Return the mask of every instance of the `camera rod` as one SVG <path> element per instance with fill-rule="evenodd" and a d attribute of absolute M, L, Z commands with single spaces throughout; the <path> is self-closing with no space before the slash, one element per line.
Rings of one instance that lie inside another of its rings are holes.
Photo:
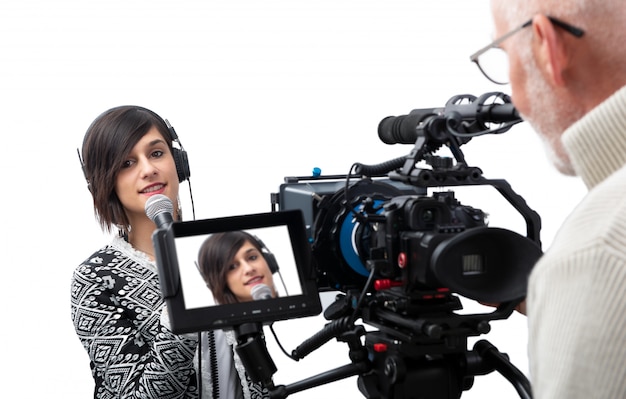
<path fill-rule="evenodd" d="M 334 336 L 339 341 L 346 342 L 349 347 L 349 356 L 352 361 L 352 363 L 327 371 L 305 379 L 288 385 L 284 385 L 276 386 L 270 390 L 270 398 L 275 399 L 280 399 L 285 398 L 291 394 L 354 376 L 366 374 L 371 370 L 371 365 L 367 358 L 368 354 L 366 349 L 361 341 L 360 337 L 366 334 L 365 328 L 361 325 L 354 326 L 350 331 L 338 332 L 342 330 L 333 330 L 338 333 Z"/>

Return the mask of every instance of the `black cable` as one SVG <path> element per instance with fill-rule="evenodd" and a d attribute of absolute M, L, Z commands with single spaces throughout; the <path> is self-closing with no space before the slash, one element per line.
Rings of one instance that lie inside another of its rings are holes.
<path fill-rule="evenodd" d="M 498 351 L 498 349 L 486 340 L 481 340 L 476 343 L 474 347 L 482 358 L 488 360 L 493 367 L 512 384 L 522 399 L 532 399 L 532 392 L 530 383 L 524 374 L 510 362 L 505 355 Z"/>
<path fill-rule="evenodd" d="M 192 220 L 196 220 L 195 211 L 195 207 L 192 190 L 190 179 L 191 178 L 187 178 L 188 183 L 189 187 L 190 199 L 192 210 Z"/>
<path fill-rule="evenodd" d="M 210 361 L 210 371 L 212 387 L 212 398 L 215 399 L 219 398 L 219 388 L 218 369 L 216 349 L 214 330 L 210 330 L 207 334 L 208 334 L 208 341 Z"/>
<path fill-rule="evenodd" d="M 367 221 L 365 216 L 359 213 L 353 208 L 349 202 L 350 200 L 349 196 L 350 178 L 354 170 L 360 167 L 361 164 L 355 162 L 351 167 L 346 177 L 346 183 L 344 189 L 344 193 L 345 205 L 349 212 L 351 212 L 357 220 L 361 223 L 366 223 Z"/>
<path fill-rule="evenodd" d="M 407 158 L 408 157 L 404 156 L 374 165 L 366 165 L 359 163 L 353 165 L 354 170 L 356 175 L 363 175 L 371 177 L 383 176 L 403 166 Z"/>
<path fill-rule="evenodd" d="M 198 332 L 198 378 L 197 376 L 198 381 L 197 386 L 198 384 L 199 394 L 199 399 L 202 399 L 202 332 Z"/>
<path fill-rule="evenodd" d="M 273 327 L 273 323 L 272 322 L 269 326 L 270 331 L 271 331 L 274 338 L 281 351 L 289 358 L 296 361 L 300 360 L 296 358 L 287 352 L 282 345 Z"/>
<path fill-rule="evenodd" d="M 355 322 L 359 315 L 359 310 L 370 288 L 373 283 L 374 277 L 376 273 L 376 263 L 374 263 L 371 270 L 367 280 L 362 290 L 361 291 L 360 296 L 355 307 L 351 317 L 350 316 L 351 324 Z"/>
<path fill-rule="evenodd" d="M 346 177 L 346 183 L 344 189 L 344 197 L 346 201 L 346 205 L 348 205 L 349 197 L 349 185 L 351 174 L 352 176 L 353 169 L 356 169 L 358 164 L 356 164 L 356 163 L 352 165 Z"/>

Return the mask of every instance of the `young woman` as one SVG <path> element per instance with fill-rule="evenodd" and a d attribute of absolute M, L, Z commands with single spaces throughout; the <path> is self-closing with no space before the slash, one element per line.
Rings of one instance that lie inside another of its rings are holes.
<path fill-rule="evenodd" d="M 198 345 L 199 334 L 175 335 L 170 330 L 164 302 L 160 290 L 151 237 L 156 225 L 145 215 L 145 202 L 151 195 L 162 194 L 170 198 L 174 206 L 174 220 L 180 220 L 181 215 L 178 198 L 179 182 L 188 177 L 188 166 L 181 150 L 171 146 L 175 134 L 157 114 L 145 108 L 134 106 L 121 106 L 106 111 L 95 120 L 85 134 L 82 150 L 83 170 L 93 197 L 95 214 L 103 229 L 109 231 L 117 230 L 119 234 L 113 241 L 87 258 L 74 272 L 71 293 L 71 316 L 78 336 L 88 353 L 95 382 L 94 398 L 256 398 L 263 397 L 264 390 L 250 382 L 229 347 L 208 350 L 206 333 L 199 335 L 204 345 Z M 200 346 L 200 360 L 219 350 L 221 357 L 217 369 L 200 371 L 202 378 L 198 378 L 198 364 L 196 352 Z M 226 382 L 220 388 L 217 380 Z M 201 383 L 213 379 L 216 383 Z"/>
<path fill-rule="evenodd" d="M 273 258 L 268 263 L 261 244 L 257 238 L 244 231 L 234 231 L 229 232 L 212 234 L 201 246 L 198 257 L 198 263 L 202 274 L 217 303 L 225 304 L 249 301 L 253 300 L 252 290 L 256 285 L 263 284 L 270 288 L 272 297 L 277 296 L 272 275 L 277 267 Z"/>

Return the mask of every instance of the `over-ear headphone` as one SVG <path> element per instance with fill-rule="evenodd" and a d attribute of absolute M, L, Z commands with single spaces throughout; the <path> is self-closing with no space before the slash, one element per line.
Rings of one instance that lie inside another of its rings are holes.
<path fill-rule="evenodd" d="M 253 237 L 261 250 L 262 255 L 264 258 L 272 274 L 274 274 L 279 270 L 279 266 L 273 253 L 269 251 L 265 244 L 257 236 L 253 236 Z"/>
<path fill-rule="evenodd" d="M 174 159 L 178 177 L 180 183 L 190 178 L 190 169 L 187 152 L 184 149 L 177 134 L 172 126 L 166 118 L 165 121 L 171 136 L 172 142 L 176 142 L 180 148 L 172 147 L 172 154 Z"/>
<path fill-rule="evenodd" d="M 77 147 L 77 152 L 79 160 L 83 174 L 87 182 L 87 187 L 89 191 L 93 194 L 93 193 L 90 180 L 89 180 L 86 172 L 84 163 L 79 149 Z"/>

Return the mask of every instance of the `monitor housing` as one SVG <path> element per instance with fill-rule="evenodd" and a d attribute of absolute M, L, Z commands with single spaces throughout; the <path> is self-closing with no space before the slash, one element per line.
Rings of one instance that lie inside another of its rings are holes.
<path fill-rule="evenodd" d="M 218 329 L 232 329 L 246 323 L 257 323 L 268 324 L 275 321 L 318 315 L 322 310 L 316 283 L 316 275 L 311 263 L 311 254 L 301 210 L 287 210 L 275 212 L 233 216 L 193 221 L 175 222 L 154 232 L 153 239 L 162 294 L 166 302 L 171 331 L 177 334 Z M 197 264 L 198 252 L 202 244 L 212 233 L 243 230 L 261 239 L 278 263 L 280 269 L 273 275 L 279 296 L 275 298 L 230 304 L 217 304 L 200 273 Z"/>

